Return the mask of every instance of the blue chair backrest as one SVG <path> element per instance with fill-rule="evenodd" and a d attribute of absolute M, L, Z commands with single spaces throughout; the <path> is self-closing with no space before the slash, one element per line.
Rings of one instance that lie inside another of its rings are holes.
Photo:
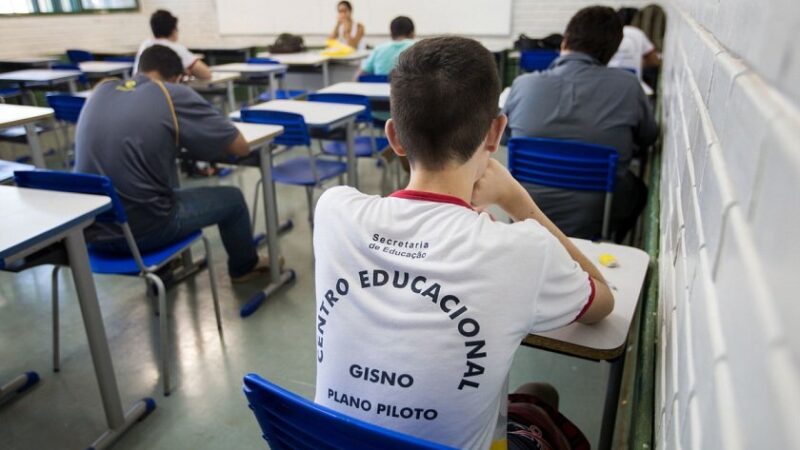
<path fill-rule="evenodd" d="M 68 56 L 69 61 L 75 64 L 82 62 L 89 61 L 94 61 L 94 56 L 89 52 L 84 50 L 74 49 L 68 49 L 66 52 L 67 58 Z"/>
<path fill-rule="evenodd" d="M 513 177 L 519 181 L 566 189 L 613 192 L 615 184 L 618 153 L 614 148 L 584 143 L 542 138 L 517 138 L 508 140 L 508 166 Z"/>
<path fill-rule="evenodd" d="M 107 196 L 111 198 L 112 208 L 95 217 L 97 222 L 115 222 L 121 224 L 127 222 L 127 216 L 121 201 L 110 179 L 104 176 L 98 175 L 46 170 L 36 170 L 34 171 L 15 171 L 15 184 L 20 187 L 27 188 Z"/>
<path fill-rule="evenodd" d="M 361 74 L 358 78 L 358 82 L 377 83 L 384 83 L 389 82 L 389 76 L 387 75 Z"/>
<path fill-rule="evenodd" d="M 262 430 L 262 435 L 272 450 L 315 450 L 319 449 L 332 450 L 389 450 L 393 449 L 424 450 L 446 450 L 451 448 L 369 424 L 316 404 L 284 389 L 254 374 L 245 375 L 243 390 Z"/>
<path fill-rule="evenodd" d="M 252 64 L 279 64 L 279 61 L 276 60 L 271 58 L 258 57 L 254 57 L 252 58 L 248 58 L 245 63 Z"/>
<path fill-rule="evenodd" d="M 558 50 L 547 50 L 544 49 L 540 50 L 521 51 L 520 66 L 524 72 L 528 72 L 541 71 L 547 69 L 550 65 L 560 54 Z"/>
<path fill-rule="evenodd" d="M 363 112 L 356 116 L 356 121 L 371 123 L 372 121 L 372 114 L 370 101 L 367 96 L 352 94 L 326 93 L 314 93 L 308 95 L 308 101 L 358 105 L 365 108 Z"/>
<path fill-rule="evenodd" d="M 46 96 L 48 104 L 54 111 L 56 119 L 72 123 L 76 123 L 87 98 L 66 94 L 50 94 Z"/>
<path fill-rule="evenodd" d="M 279 125 L 284 127 L 284 132 L 273 140 L 276 144 L 288 146 L 310 146 L 311 142 L 310 135 L 303 116 L 299 114 L 286 112 L 259 110 L 252 109 L 242 109 L 240 117 L 242 122 L 259 123 L 266 124 Z"/>

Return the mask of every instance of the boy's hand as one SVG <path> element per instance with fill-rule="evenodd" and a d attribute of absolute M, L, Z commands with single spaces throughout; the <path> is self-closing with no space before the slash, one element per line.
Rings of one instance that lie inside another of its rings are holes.
<path fill-rule="evenodd" d="M 525 212 L 538 209 L 528 193 L 520 183 L 512 177 L 508 169 L 494 159 L 490 159 L 482 177 L 475 183 L 471 203 L 478 208 L 483 208 L 495 203 L 516 220 L 521 218 Z"/>

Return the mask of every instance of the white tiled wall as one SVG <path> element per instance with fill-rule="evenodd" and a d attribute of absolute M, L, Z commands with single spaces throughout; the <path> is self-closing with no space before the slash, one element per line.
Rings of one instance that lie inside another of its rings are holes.
<path fill-rule="evenodd" d="M 250 45 L 268 45 L 281 30 L 273 30 L 275 35 L 259 36 L 219 36 L 215 2 L 222 2 L 231 0 L 140 0 L 141 9 L 140 13 L 127 13 L 99 15 L 0 18 L 0 57 L 9 57 L 62 52 L 66 48 L 92 48 L 136 45 L 149 35 L 148 17 L 155 10 L 161 8 L 168 9 L 179 18 L 179 27 L 182 41 L 193 44 L 222 41 Z M 562 33 L 570 17 L 580 8 L 597 2 L 590 0 L 513 0 L 512 35 L 505 37 L 478 37 L 488 43 L 507 44 L 515 39 L 521 32 L 533 37 L 542 37 L 552 33 Z M 387 40 L 388 25 L 386 30 L 367 30 L 367 42 L 378 43 Z M 625 5 L 641 6 L 649 2 L 643 0 L 603 2 L 614 7 Z M 314 43 L 323 42 L 324 36 L 307 36 L 307 41 Z M 353 0 L 356 10 L 359 2 L 369 0 Z M 315 11 L 314 14 L 328 14 L 323 11 Z M 333 22 L 335 14 L 331 11 L 330 15 Z M 426 30 L 417 30 L 424 35 Z"/>
<path fill-rule="evenodd" d="M 751 2 L 740 0 L 673 0 L 668 6 L 668 32 L 665 46 L 663 80 L 664 142 L 661 195 L 660 320 L 662 325 L 657 376 L 656 440 L 658 449 L 703 449 L 800 448 L 800 332 L 794 322 L 800 318 L 800 304 L 793 295 L 800 285 L 800 115 L 800 45 L 794 35 L 800 22 L 800 3 L 790 0 Z"/>

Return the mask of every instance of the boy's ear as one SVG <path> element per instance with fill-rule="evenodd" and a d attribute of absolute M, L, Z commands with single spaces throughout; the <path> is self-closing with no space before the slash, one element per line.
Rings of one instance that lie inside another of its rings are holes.
<path fill-rule="evenodd" d="M 394 123 L 392 119 L 388 119 L 385 125 L 385 133 L 388 140 L 392 148 L 397 155 L 402 156 L 406 156 L 406 152 L 400 143 L 398 139 L 397 132 Z"/>
<path fill-rule="evenodd" d="M 499 149 L 501 140 L 508 121 L 506 114 L 501 114 L 493 119 L 486 137 L 485 146 L 486 150 L 493 153 Z"/>

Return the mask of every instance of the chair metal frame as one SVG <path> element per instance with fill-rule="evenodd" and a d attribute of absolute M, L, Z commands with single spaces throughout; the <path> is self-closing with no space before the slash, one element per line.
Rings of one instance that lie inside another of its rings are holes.
<path fill-rule="evenodd" d="M 121 227 L 125 239 L 139 272 L 135 274 L 131 273 L 107 273 L 111 274 L 130 276 L 134 275 L 144 279 L 147 285 L 148 298 L 151 296 L 151 288 L 155 289 L 156 311 L 159 317 L 160 359 L 160 368 L 164 395 L 168 396 L 171 391 L 169 364 L 169 340 L 165 284 L 156 271 L 180 257 L 200 237 L 204 245 L 218 332 L 222 335 L 222 326 L 216 277 L 210 241 L 199 230 L 194 238 L 157 265 L 146 265 L 127 221 L 127 216 L 121 201 L 110 179 L 104 176 L 91 174 L 81 174 L 43 170 L 15 172 L 15 181 L 18 186 L 58 191 L 110 196 L 112 203 L 112 209 L 97 216 L 95 221 L 105 223 L 114 223 Z M 51 276 L 52 283 L 53 331 L 53 365 L 56 372 L 60 371 L 60 350 L 58 274 L 61 266 L 55 264 Z"/>

